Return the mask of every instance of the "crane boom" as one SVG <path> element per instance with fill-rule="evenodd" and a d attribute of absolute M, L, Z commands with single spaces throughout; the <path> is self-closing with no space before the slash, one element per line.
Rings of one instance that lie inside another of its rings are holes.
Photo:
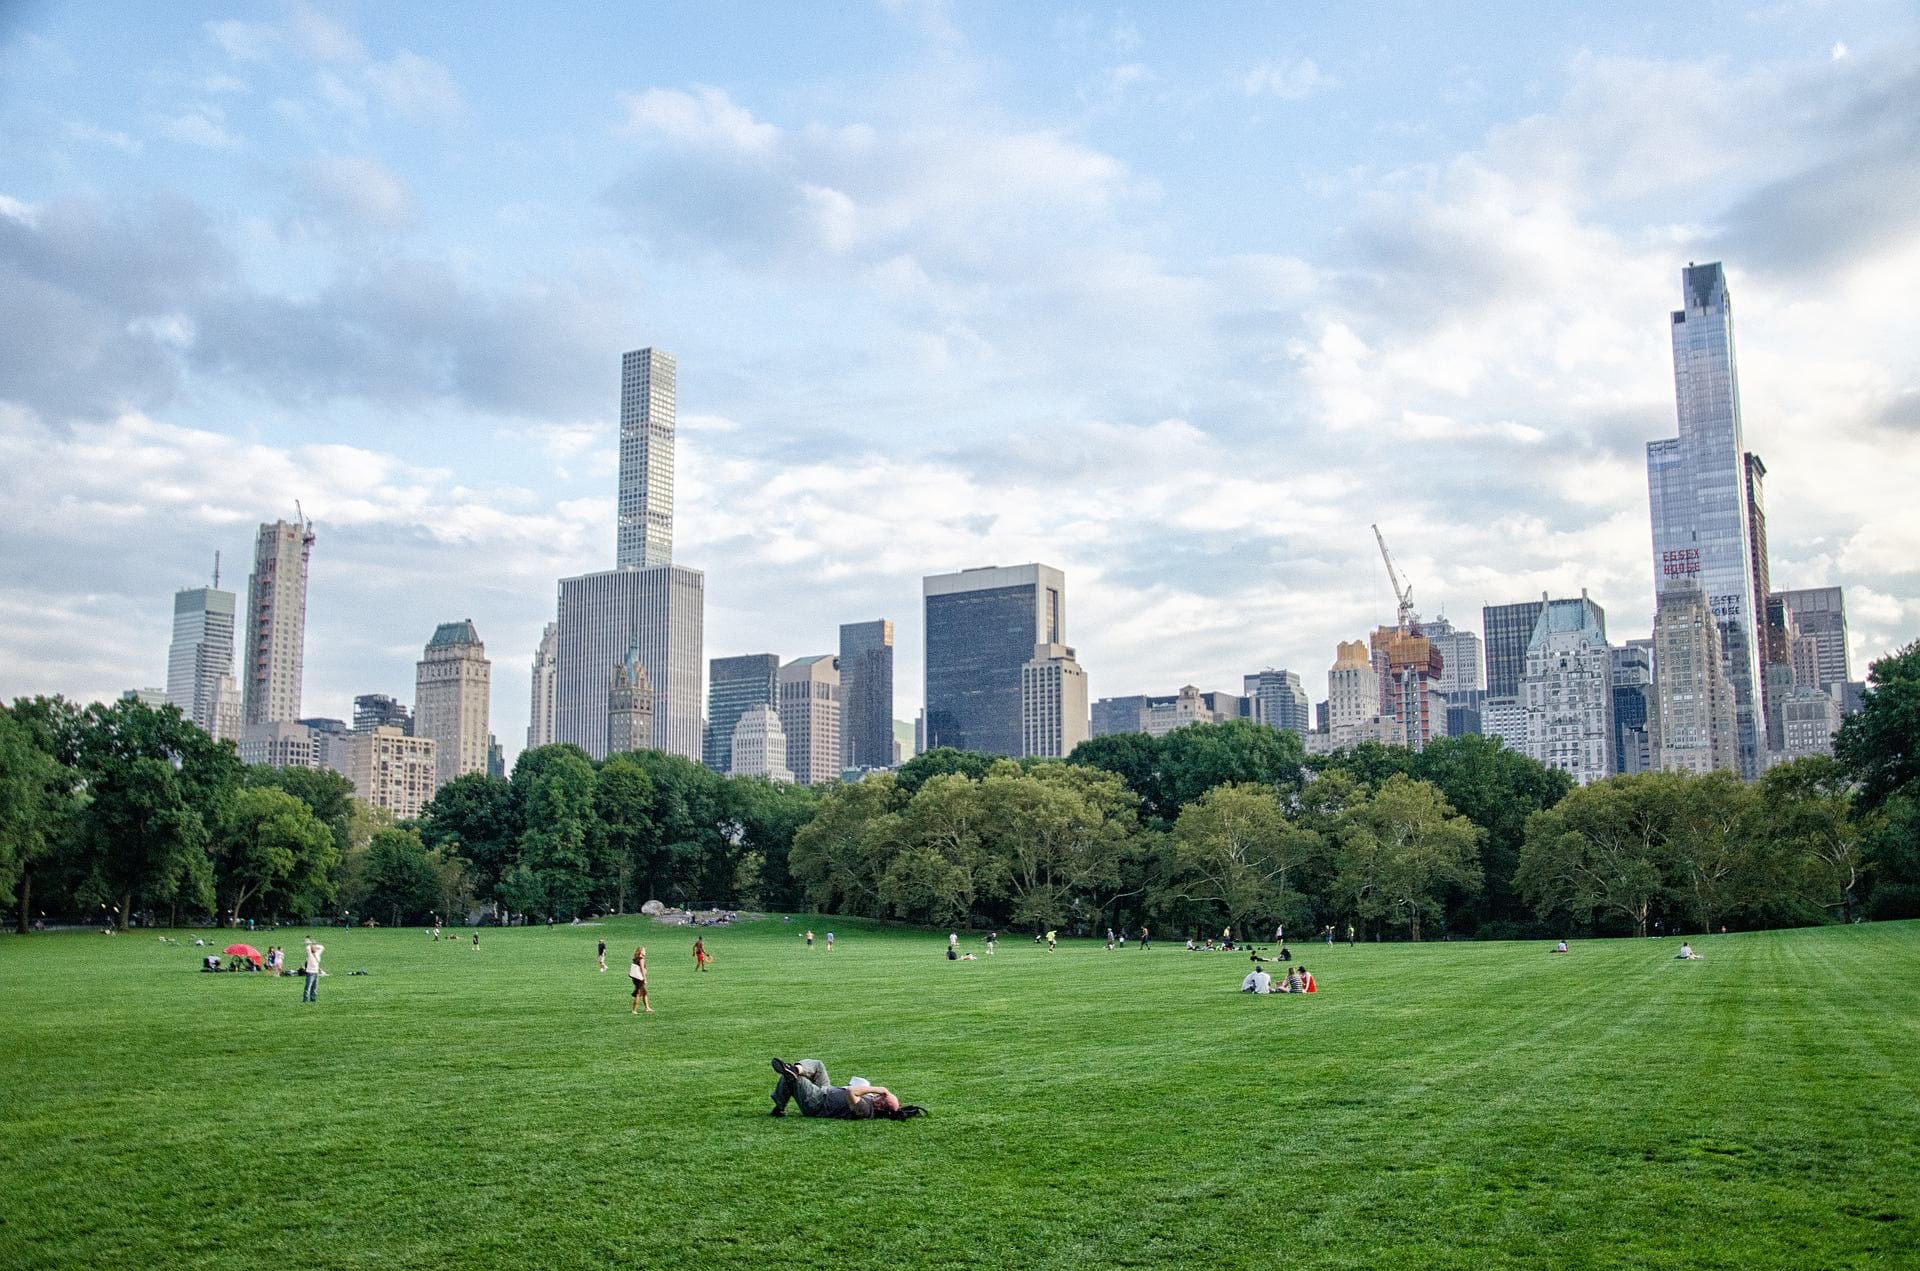
<path fill-rule="evenodd" d="M 1390 583 L 1396 596 L 1398 626 L 1402 632 L 1408 630 L 1413 619 L 1413 603 L 1410 587 L 1403 586 L 1394 565 L 1390 553 L 1378 526 L 1374 524 L 1372 528 L 1390 579 Z"/>

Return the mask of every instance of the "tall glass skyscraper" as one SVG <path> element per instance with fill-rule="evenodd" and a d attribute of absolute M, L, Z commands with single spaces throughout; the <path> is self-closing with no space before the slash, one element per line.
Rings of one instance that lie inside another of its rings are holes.
<path fill-rule="evenodd" d="M 698 761 L 704 756 L 700 707 L 704 625 L 704 573 L 672 563 L 676 364 L 671 355 L 646 347 L 622 355 L 616 569 L 560 580 L 554 656 L 554 742 L 577 744 L 598 760 L 608 754 L 608 688 L 614 667 L 623 663 L 635 645 L 654 695 L 650 747 Z"/>
<path fill-rule="evenodd" d="M 642 568 L 672 563 L 675 429 L 676 419 L 676 363 L 672 356 L 650 347 L 625 353 L 622 360 L 618 508 L 616 568 Z"/>
<path fill-rule="evenodd" d="M 217 737 L 216 702 L 222 679 L 233 674 L 236 593 L 207 587 L 179 590 L 175 597 L 173 634 L 169 653 L 167 698 L 186 718 Z"/>
<path fill-rule="evenodd" d="M 765 653 L 712 659 L 709 665 L 707 716 L 702 760 L 713 771 L 725 774 L 732 770 L 732 737 L 741 717 L 750 709 L 765 707 L 778 711 L 780 659 L 777 654 Z"/>
<path fill-rule="evenodd" d="M 944 746 L 1015 757 L 1022 753 L 1022 672 L 1038 645 L 1064 644 L 1064 573 L 1040 563 L 1008 567 L 982 567 L 923 579 L 926 635 L 925 701 L 927 749 Z"/>
<path fill-rule="evenodd" d="M 1699 588 L 1720 627 L 1720 651 L 1733 702 L 1740 772 L 1751 779 L 1759 774 L 1757 633 L 1764 621 L 1764 596 L 1755 596 L 1755 579 L 1767 575 L 1755 559 L 1754 514 L 1750 481 L 1756 467 L 1744 449 L 1731 309 L 1723 268 L 1718 262 L 1683 269 L 1683 308 L 1670 314 L 1679 435 L 1647 443 L 1647 455 L 1656 602 L 1668 589 Z"/>
<path fill-rule="evenodd" d="M 841 625 L 839 636 L 839 666 L 842 688 L 842 763 L 844 767 L 889 767 L 892 761 L 894 739 L 893 622 L 882 619 Z"/>

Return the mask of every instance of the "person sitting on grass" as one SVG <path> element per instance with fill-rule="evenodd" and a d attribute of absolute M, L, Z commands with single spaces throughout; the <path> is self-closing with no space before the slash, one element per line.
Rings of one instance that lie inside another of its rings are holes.
<path fill-rule="evenodd" d="M 772 1094 L 774 1106 L 769 1115 L 784 1116 L 788 1101 L 797 1102 L 803 1116 L 858 1120 L 880 1118 L 904 1120 L 925 1114 L 926 1109 L 918 1105 L 905 1105 L 887 1088 L 869 1084 L 857 1077 L 845 1087 L 831 1085 L 824 1063 L 817 1059 L 807 1059 L 791 1065 L 776 1057 L 770 1061 L 780 1078 Z"/>
<path fill-rule="evenodd" d="M 1271 975 L 1262 968 L 1256 966 L 1243 980 L 1240 991 L 1258 994 L 1271 994 Z"/>
<path fill-rule="evenodd" d="M 1696 953 L 1688 942 L 1683 942 L 1680 952 L 1675 956 L 1677 960 L 1702 960 L 1700 955 Z"/>
<path fill-rule="evenodd" d="M 1294 967 L 1288 971 L 1283 991 L 1287 993 L 1302 993 L 1306 991 L 1305 984 L 1298 967 Z"/>
<path fill-rule="evenodd" d="M 1563 954 L 1569 951 L 1567 942 L 1563 938 L 1551 952 Z"/>
<path fill-rule="evenodd" d="M 1303 991 L 1310 994 L 1317 993 L 1317 983 L 1309 970 L 1302 965 L 1297 968 L 1302 980 Z"/>

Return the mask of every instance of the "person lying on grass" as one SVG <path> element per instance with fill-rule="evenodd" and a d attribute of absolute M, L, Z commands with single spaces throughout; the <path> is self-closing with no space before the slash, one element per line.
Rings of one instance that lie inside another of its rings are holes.
<path fill-rule="evenodd" d="M 905 1105 L 887 1088 L 866 1083 L 858 1077 L 846 1086 L 833 1086 L 822 1061 L 810 1058 L 793 1065 L 775 1057 L 770 1064 L 781 1077 L 772 1094 L 774 1105 L 770 1115 L 783 1117 L 789 1101 L 797 1103 L 803 1116 L 845 1119 L 868 1119 L 881 1118 L 903 1120 L 922 1115 L 927 1111 L 918 1105 Z"/>

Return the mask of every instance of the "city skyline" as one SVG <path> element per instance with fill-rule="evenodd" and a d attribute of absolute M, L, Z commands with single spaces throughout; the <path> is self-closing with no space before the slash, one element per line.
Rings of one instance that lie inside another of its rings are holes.
<path fill-rule="evenodd" d="M 0 610 L 0 692 L 103 697 L 164 680 L 173 592 L 200 584 L 209 551 L 246 561 L 251 527 L 302 507 L 315 523 L 301 715 L 347 717 L 355 694 L 409 696 L 421 631 L 470 613 L 494 652 L 493 730 L 512 747 L 526 734 L 530 657 L 554 611 L 553 580 L 605 569 L 616 504 L 621 354 L 657 346 L 679 355 L 675 553 L 707 571 L 705 654 L 834 649 L 840 624 L 877 615 L 896 621 L 896 718 L 912 719 L 923 680 L 920 578 L 988 563 L 1046 559 L 1075 580 L 1075 644 L 1095 697 L 1232 687 L 1263 666 L 1293 670 L 1317 702 L 1337 643 L 1391 620 L 1394 600 L 1365 528 L 1379 521 L 1426 617 L 1589 591 L 1620 641 L 1652 631 L 1644 442 L 1676 431 L 1668 320 L 1676 270 L 1722 260 L 1738 298 L 1745 446 L 1764 456 L 1772 591 L 1845 587 L 1853 675 L 1920 629 L 1920 530 L 1898 477 L 1920 466 L 1919 322 L 1901 303 L 1920 276 L 1920 214 L 1890 193 L 1912 169 L 1913 20 L 1846 3 L 1758 18 L 1732 8 L 1703 48 L 1692 19 L 1627 5 L 1613 30 L 1537 15 L 1496 59 L 1410 11 L 1403 45 L 1380 43 L 1347 15 L 1219 16 L 1010 14 L 905 4 L 805 21 L 764 10 L 725 63 L 691 54 L 709 18 L 683 7 L 653 17 L 683 35 L 629 68 L 583 55 L 576 87 L 509 120 L 495 88 L 502 50 L 404 4 L 360 25 L 335 8 L 237 5 L 231 15 L 136 13 L 117 23 L 61 4 L 0 18 L 0 50 L 16 90 L 0 107 L 17 160 L 0 186 L 0 285 L 21 320 L 0 349 Z M 627 47 L 631 17 L 599 15 L 551 41 Z M 775 48 L 818 67 L 804 80 L 775 71 Z"/>

